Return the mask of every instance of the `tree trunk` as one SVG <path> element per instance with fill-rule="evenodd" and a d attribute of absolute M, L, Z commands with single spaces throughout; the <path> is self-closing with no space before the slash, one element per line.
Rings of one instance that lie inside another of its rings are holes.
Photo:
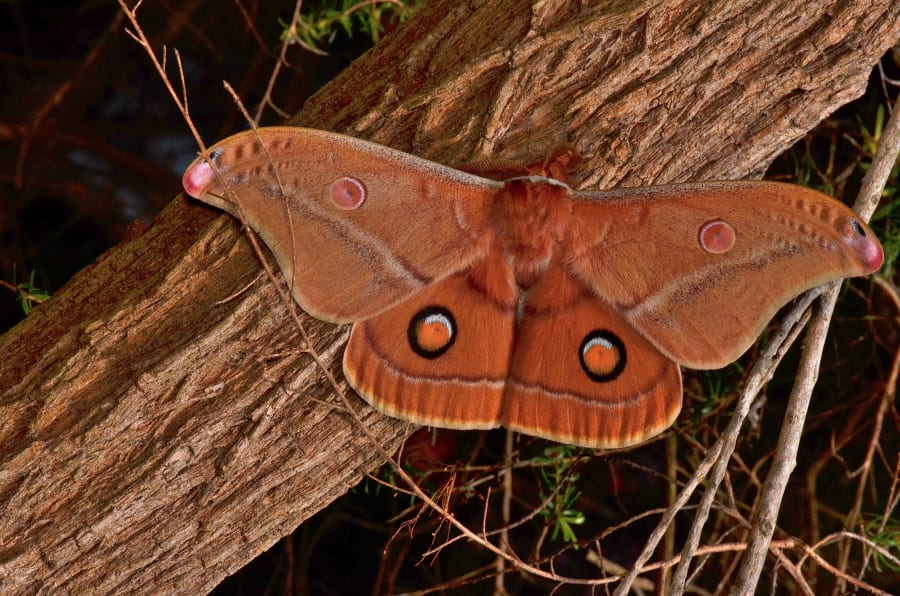
<path fill-rule="evenodd" d="M 200 592 L 209 590 L 340 495 L 382 461 L 302 347 L 297 330 L 234 218 L 182 197 L 173 200 L 148 231 L 113 248 L 0 340 L 0 592 Z M 563 142 L 574 143 L 586 161 L 573 180 L 577 186 L 604 187 L 759 175 L 773 158 L 838 107 L 863 93 L 872 66 L 900 35 L 900 0 L 858 3 L 791 0 L 780 2 L 691 1 L 578 3 L 558 0 L 482 2 L 433 1 L 311 99 L 291 123 L 348 132 L 449 164 L 495 158 L 523 163 L 539 160 Z M 347 330 L 304 317 L 305 327 L 337 378 Z M 411 427 L 374 412 L 350 392 L 354 407 L 389 452 L 396 450 Z"/>

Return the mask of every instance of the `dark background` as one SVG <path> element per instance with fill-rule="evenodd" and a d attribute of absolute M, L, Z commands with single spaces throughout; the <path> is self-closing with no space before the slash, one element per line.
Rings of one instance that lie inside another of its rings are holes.
<path fill-rule="evenodd" d="M 26 281 L 32 268 L 35 272 L 35 286 L 54 292 L 75 273 L 121 239 L 132 220 L 150 221 L 181 189 L 180 175 L 197 153 L 195 141 L 143 49 L 124 31 L 129 26 L 115 1 L 58 2 L 52 1 L 0 3 L 0 279 L 16 283 Z M 183 62 L 192 119 L 208 143 L 248 127 L 221 83 L 228 80 L 252 113 L 265 91 L 280 48 L 281 21 L 290 22 L 294 7 L 292 2 L 245 2 L 243 12 L 235 2 L 195 2 L 175 3 L 147 1 L 137 13 L 158 57 L 169 47 L 169 76 L 178 84 L 172 49 L 179 50 Z M 278 76 L 272 97 L 288 115 L 297 111 L 306 98 L 373 43 L 363 31 L 350 38 L 339 28 L 326 56 L 316 56 L 295 46 L 287 53 L 292 65 Z M 7 287 L 0 297 L 0 332 L 24 316 Z M 262 124 L 276 124 L 283 120 L 271 108 L 263 113 Z M 306 2 L 307 9 L 315 9 L 318 3 Z"/>

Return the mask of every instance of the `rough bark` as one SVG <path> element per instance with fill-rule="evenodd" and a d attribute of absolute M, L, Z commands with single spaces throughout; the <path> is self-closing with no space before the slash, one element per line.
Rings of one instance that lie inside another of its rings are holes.
<path fill-rule="evenodd" d="M 235 219 L 178 197 L 144 234 L 113 248 L 0 340 L 0 590 L 4 593 L 60 592 L 202 592 L 210 589 L 349 488 L 381 460 L 300 346 L 297 330 L 258 263 Z M 359 60 L 307 103 L 292 123 L 349 132 L 450 164 L 491 158 L 533 161 L 563 142 L 573 143 L 586 158 L 575 183 L 598 187 L 757 175 L 780 152 L 838 107 L 862 93 L 872 65 L 900 36 L 900 0 L 858 3 L 793 0 L 782 2 L 564 2 L 560 0 L 483 2 L 431 1 L 416 17 Z M 305 318 L 304 324 L 336 373 L 347 330 Z M 357 411 L 390 452 L 398 447 L 409 426 L 377 414 L 354 397 Z"/>

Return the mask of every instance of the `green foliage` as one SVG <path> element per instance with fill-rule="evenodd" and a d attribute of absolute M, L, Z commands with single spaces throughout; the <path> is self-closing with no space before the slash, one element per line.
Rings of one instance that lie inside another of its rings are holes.
<path fill-rule="evenodd" d="M 16 299 L 18 300 L 25 315 L 29 314 L 34 306 L 43 302 L 49 298 L 50 294 L 46 291 L 34 286 L 35 270 L 31 270 L 28 281 L 21 283 L 15 284 L 16 274 L 15 264 L 13 266 L 13 280 L 12 284 L 8 284 L 8 286 L 15 289 Z"/>
<path fill-rule="evenodd" d="M 896 556 L 900 556 L 900 519 L 895 517 L 891 517 L 886 520 L 881 516 L 874 516 L 866 525 L 865 535 L 868 539 L 882 547 Z M 875 566 L 880 572 L 885 568 L 894 571 L 900 571 L 900 565 L 875 551 L 873 553 Z"/>
<path fill-rule="evenodd" d="M 868 129 L 858 114 L 856 116 L 860 131 L 861 143 L 854 142 L 860 152 L 862 159 L 860 165 L 864 172 L 868 172 L 870 165 L 870 161 L 874 156 L 878 148 L 883 131 L 885 120 L 885 113 L 884 104 L 879 104 L 876 110 L 875 117 L 875 123 L 872 132 Z M 896 179 L 898 165 L 895 162 L 890 177 L 892 180 Z"/>
<path fill-rule="evenodd" d="M 704 419 L 711 415 L 723 406 L 723 402 L 738 392 L 746 369 L 740 361 L 736 361 L 727 367 L 713 371 L 703 370 L 694 372 L 693 375 L 699 384 L 700 389 L 697 393 L 703 401 L 699 408 L 695 408 L 695 418 Z M 688 392 L 688 386 L 684 390 Z"/>
<path fill-rule="evenodd" d="M 343 30 L 351 38 L 355 30 L 360 30 L 371 38 L 373 43 L 377 43 L 384 30 L 384 24 L 394 19 L 398 22 L 403 22 L 412 16 L 425 0 L 370 0 L 366 1 L 354 0 L 328 1 L 316 13 L 301 15 L 295 28 L 283 21 L 279 21 L 284 29 L 280 40 L 297 43 L 311 52 L 323 53 L 322 45 L 327 44 L 339 27 Z"/>
<path fill-rule="evenodd" d="M 572 453 L 578 449 L 567 445 L 557 445 L 544 449 L 543 456 L 534 457 L 541 480 L 540 497 L 546 505 L 540 514 L 554 527 L 551 539 L 556 540 L 560 534 L 566 543 L 577 543 L 577 538 L 573 526 L 584 524 L 586 519 L 584 514 L 574 508 L 575 503 L 581 495 L 578 484 L 579 475 L 573 470 L 578 458 Z"/>
<path fill-rule="evenodd" d="M 794 165 L 793 171 L 790 177 L 790 182 L 802 186 L 818 190 L 830 196 L 835 196 L 835 187 L 833 183 L 833 178 L 830 174 L 831 166 L 834 162 L 834 158 L 837 148 L 836 141 L 832 138 L 828 146 L 828 156 L 827 167 L 824 172 L 817 166 L 809 147 L 801 156 L 794 152 L 789 153 Z"/>
<path fill-rule="evenodd" d="M 710 374 L 703 370 L 700 376 L 703 387 L 704 402 L 698 413 L 700 418 L 705 418 L 712 414 L 718 407 L 722 398 L 733 390 L 725 385 L 729 385 L 724 380 L 721 375 Z"/>

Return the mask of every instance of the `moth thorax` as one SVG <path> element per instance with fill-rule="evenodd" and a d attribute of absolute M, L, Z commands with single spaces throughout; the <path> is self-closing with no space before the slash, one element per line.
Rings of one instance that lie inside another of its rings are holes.
<path fill-rule="evenodd" d="M 572 211 L 572 204 L 567 187 L 539 178 L 519 178 L 507 181 L 503 190 L 498 193 L 494 203 L 493 220 L 497 241 L 514 273 L 517 284 L 521 287 L 530 287 L 538 274 L 545 269 L 565 231 Z"/>

